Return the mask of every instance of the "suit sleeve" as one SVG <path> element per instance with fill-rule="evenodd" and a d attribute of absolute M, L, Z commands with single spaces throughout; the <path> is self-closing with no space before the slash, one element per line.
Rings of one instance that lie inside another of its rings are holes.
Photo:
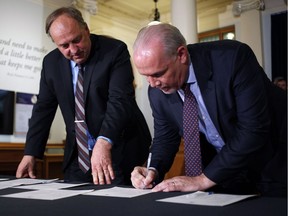
<path fill-rule="evenodd" d="M 98 135 L 107 137 L 117 144 L 120 137 L 121 138 L 122 134 L 133 115 L 135 98 L 133 82 L 134 77 L 133 75 L 129 52 L 128 52 L 127 47 L 124 43 L 120 42 L 115 43 L 115 40 L 110 47 L 109 44 L 101 50 L 99 56 L 101 56 L 97 61 L 90 88 L 90 95 L 88 101 L 88 108 L 90 116 L 87 120 L 89 124 L 94 126 L 89 127 L 94 135 L 98 136 Z"/>
<path fill-rule="evenodd" d="M 179 126 L 176 122 L 175 117 L 171 112 L 170 105 L 167 98 L 171 96 L 177 98 L 179 103 L 178 110 L 173 110 L 181 115 L 182 111 L 181 106 L 181 102 L 176 93 L 172 95 L 166 95 L 158 89 L 153 88 L 149 87 L 148 93 L 153 116 L 154 120 L 154 136 L 153 143 L 151 147 L 152 157 L 151 166 L 157 169 L 159 176 L 159 182 L 164 178 L 166 172 L 168 172 L 174 160 L 174 158 L 178 150 L 181 139 Z"/>
<path fill-rule="evenodd" d="M 58 104 L 57 99 L 55 95 L 48 86 L 45 73 L 44 65 L 43 63 L 43 68 L 41 73 L 40 86 L 39 94 L 38 96 L 37 103 L 34 105 L 31 118 L 29 121 L 29 128 L 26 139 L 25 151 L 24 154 L 26 155 L 30 155 L 34 156 L 38 158 L 42 158 L 44 153 L 50 130 L 51 125 L 53 121 L 57 108 Z"/>
<path fill-rule="evenodd" d="M 254 54 L 250 48 L 243 44 L 238 46 L 234 54 L 229 57 L 229 62 L 226 58 L 226 65 L 230 65 L 230 69 L 221 73 L 228 73 L 221 78 L 226 81 L 221 83 L 225 88 L 218 86 L 216 89 L 217 98 L 218 102 L 219 118 L 221 129 L 224 136 L 225 144 L 220 152 L 214 158 L 204 171 L 205 175 L 210 179 L 217 183 L 230 179 L 244 170 L 254 169 L 255 173 L 261 169 L 261 162 L 263 165 L 264 150 L 267 146 L 269 142 L 269 131 L 270 123 L 266 84 L 266 76 L 262 69 L 258 63 Z M 225 59 L 219 57 L 218 63 Z M 232 64 L 227 63 L 232 61 Z"/>

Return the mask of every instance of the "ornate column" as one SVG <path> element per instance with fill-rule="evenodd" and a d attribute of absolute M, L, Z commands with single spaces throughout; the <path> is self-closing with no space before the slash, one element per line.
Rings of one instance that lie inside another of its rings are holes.
<path fill-rule="evenodd" d="M 197 29 L 197 23 L 196 4 L 196 0 L 171 0 L 171 20 L 172 24 L 178 28 L 186 39 L 187 43 L 193 43 L 198 42 Z"/>

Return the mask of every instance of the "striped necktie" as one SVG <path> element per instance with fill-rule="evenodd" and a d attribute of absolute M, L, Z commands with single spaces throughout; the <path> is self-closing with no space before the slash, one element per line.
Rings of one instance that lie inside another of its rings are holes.
<path fill-rule="evenodd" d="M 76 139 L 78 150 L 78 161 L 80 169 L 85 173 L 89 170 L 90 166 L 90 161 L 88 145 L 87 128 L 87 126 L 85 120 L 85 107 L 84 102 L 83 81 L 83 73 L 82 66 L 78 64 L 78 69 L 79 69 L 75 95 L 75 125 Z"/>
<path fill-rule="evenodd" d="M 199 130 L 198 111 L 197 102 L 193 94 L 190 89 L 190 84 L 187 84 L 184 91 L 185 97 L 183 108 L 183 129 L 184 145 L 185 167 L 185 172 L 187 176 L 197 176 L 201 174 L 202 170 L 201 153 L 199 135 Z"/>

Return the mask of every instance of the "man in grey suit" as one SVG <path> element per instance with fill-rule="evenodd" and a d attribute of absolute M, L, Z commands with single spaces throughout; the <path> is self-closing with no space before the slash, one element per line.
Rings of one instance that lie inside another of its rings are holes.
<path fill-rule="evenodd" d="M 259 193 L 267 195 L 286 196 L 287 150 L 287 107 L 285 94 L 274 86 L 263 71 L 251 49 L 246 44 L 229 40 L 187 45 L 184 38 L 177 28 L 170 24 L 161 24 L 148 26 L 141 29 L 134 44 L 133 60 L 139 73 L 146 77 L 150 85 L 148 92 L 154 119 L 154 126 L 155 132 L 151 148 L 152 156 L 150 166 L 148 170 L 144 167 L 135 167 L 131 177 L 132 183 L 136 188 L 150 188 L 156 183 L 152 191 L 188 191 L 209 190 L 228 193 Z M 188 83 L 190 86 L 190 90 L 195 96 L 198 106 L 198 113 L 203 172 L 195 176 L 178 176 L 162 181 L 165 174 L 171 166 L 183 135 L 183 101 L 185 102 L 183 90 Z"/>
<path fill-rule="evenodd" d="M 43 156 L 49 132 L 56 110 L 59 104 L 66 126 L 66 140 L 63 167 L 65 180 L 74 181 L 94 182 L 94 184 L 130 184 L 130 174 L 136 164 L 141 165 L 147 159 L 151 138 L 145 119 L 136 103 L 133 82 L 134 78 L 130 61 L 130 56 L 126 45 L 121 41 L 108 37 L 92 34 L 79 11 L 72 7 L 55 9 L 46 19 L 46 32 L 56 44 L 57 48 L 44 57 L 41 75 L 39 95 L 30 120 L 25 149 L 25 154 L 18 167 L 16 177 L 28 177 L 35 178 L 34 169 L 35 159 Z M 87 125 L 88 144 L 91 158 L 91 169 L 86 173 L 79 169 L 77 158 L 78 154 L 75 136 L 75 104 L 74 99 L 78 70 L 77 64 L 81 64 L 84 69 L 85 121 Z"/>

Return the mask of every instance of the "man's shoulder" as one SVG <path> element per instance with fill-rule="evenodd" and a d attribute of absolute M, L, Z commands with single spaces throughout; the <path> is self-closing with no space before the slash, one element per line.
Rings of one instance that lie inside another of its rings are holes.
<path fill-rule="evenodd" d="M 209 50 L 214 49 L 229 49 L 238 47 L 244 45 L 244 43 L 234 40 L 217 40 L 219 41 L 201 42 L 192 44 L 188 44 L 187 46 L 189 51 L 190 50 L 197 49 L 201 50 L 205 49 Z"/>
<path fill-rule="evenodd" d="M 98 52 L 109 53 L 113 55 L 119 55 L 116 53 L 120 53 L 127 52 L 128 54 L 128 49 L 126 44 L 122 41 L 112 37 L 104 35 L 99 35 L 91 34 L 90 36 L 92 44 L 92 51 L 94 50 Z"/>
<path fill-rule="evenodd" d="M 225 60 L 227 57 L 231 59 L 239 55 L 242 56 L 248 56 L 252 53 L 253 53 L 252 49 L 246 44 L 235 40 L 221 40 L 217 41 L 207 42 L 191 44 L 187 45 L 187 48 L 189 53 L 192 60 L 197 61 L 203 61 L 203 59 L 207 59 L 214 60 L 218 61 L 220 57 L 221 59 Z"/>
<path fill-rule="evenodd" d="M 51 61 L 59 60 L 64 58 L 65 59 L 61 52 L 60 52 L 58 48 L 56 48 L 52 50 L 44 57 L 43 61 L 44 59 L 44 62 Z"/>
<path fill-rule="evenodd" d="M 148 93 L 150 101 L 155 101 L 153 102 L 165 104 L 169 101 L 173 103 L 176 103 L 181 102 L 180 96 L 179 95 L 177 91 L 173 93 L 169 94 L 166 94 L 160 90 L 160 89 L 149 86 L 148 91 Z"/>
<path fill-rule="evenodd" d="M 101 35 L 91 34 L 90 36 L 92 43 L 95 43 L 103 45 L 109 45 L 113 46 L 126 45 L 123 41 L 108 35 Z"/>

